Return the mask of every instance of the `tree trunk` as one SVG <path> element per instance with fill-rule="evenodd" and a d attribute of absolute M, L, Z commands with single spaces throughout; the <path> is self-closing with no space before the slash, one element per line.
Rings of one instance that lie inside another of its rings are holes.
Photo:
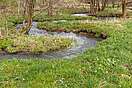
<path fill-rule="evenodd" d="M 102 3 L 102 7 L 101 11 L 102 11 L 106 8 L 108 1 L 109 0 L 103 0 Z"/>
<path fill-rule="evenodd" d="M 49 4 L 48 11 L 48 16 L 52 16 L 53 14 L 53 1 L 51 0 L 49 0 Z"/>
<path fill-rule="evenodd" d="M 18 15 L 22 15 L 23 16 L 27 15 L 26 11 L 27 7 L 27 0 L 19 0 L 17 1 L 18 5 Z"/>
<path fill-rule="evenodd" d="M 27 2 L 27 7 L 26 12 L 27 10 L 26 22 L 27 22 L 26 26 L 22 29 L 22 33 L 26 34 L 25 33 L 27 34 L 29 31 L 32 25 L 32 21 L 33 11 L 34 13 L 33 8 L 33 0 L 26 0 Z"/>
<path fill-rule="evenodd" d="M 122 0 L 122 14 L 123 18 L 125 18 L 127 14 L 127 10 L 126 7 L 127 0 Z"/>
<path fill-rule="evenodd" d="M 90 13 L 91 15 L 95 15 L 96 14 L 95 9 L 95 0 L 90 0 Z"/>
<path fill-rule="evenodd" d="M 100 0 L 97 0 L 97 10 L 100 11 L 101 9 L 100 4 Z"/>

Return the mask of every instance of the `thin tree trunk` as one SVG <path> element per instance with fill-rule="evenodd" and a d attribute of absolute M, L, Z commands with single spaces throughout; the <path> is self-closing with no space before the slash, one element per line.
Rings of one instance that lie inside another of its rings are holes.
<path fill-rule="evenodd" d="M 123 18 L 125 18 L 127 14 L 127 10 L 126 7 L 127 0 L 122 0 L 122 14 Z"/>
<path fill-rule="evenodd" d="M 90 3 L 90 13 L 91 15 L 95 15 L 95 0 L 91 0 Z"/>
<path fill-rule="evenodd" d="M 102 12 L 106 7 L 108 2 L 108 0 L 103 0 L 102 3 L 102 10 L 101 8 Z"/>
<path fill-rule="evenodd" d="M 100 11 L 101 9 L 100 4 L 100 0 L 97 0 L 97 10 Z"/>
<path fill-rule="evenodd" d="M 27 0 L 27 10 L 26 8 L 27 13 L 26 22 L 27 20 L 26 28 L 25 26 L 22 30 L 22 34 L 23 32 L 24 34 L 29 32 L 30 29 L 32 25 L 32 23 L 33 19 L 32 21 L 33 11 L 34 13 L 33 8 L 33 0 Z"/>
<path fill-rule="evenodd" d="M 48 16 L 52 16 L 53 14 L 53 1 L 51 0 L 49 0 L 49 4 L 48 11 Z"/>

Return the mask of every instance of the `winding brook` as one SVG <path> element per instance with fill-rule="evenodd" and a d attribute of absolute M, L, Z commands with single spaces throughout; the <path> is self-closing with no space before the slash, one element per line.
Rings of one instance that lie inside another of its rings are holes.
<path fill-rule="evenodd" d="M 38 36 L 44 36 L 49 35 L 67 38 L 73 39 L 75 41 L 73 45 L 74 46 L 72 46 L 69 48 L 63 50 L 50 52 L 46 53 L 36 54 L 27 54 L 23 53 L 11 54 L 4 53 L 0 55 L 0 58 L 19 58 L 23 59 L 28 58 L 46 58 L 50 59 L 57 58 L 69 58 L 74 57 L 80 54 L 81 53 L 82 53 L 87 49 L 91 47 L 94 47 L 96 44 L 98 40 L 94 38 L 86 37 L 85 35 L 81 35 L 70 32 L 71 33 L 59 32 L 60 33 L 56 32 L 48 32 L 45 30 L 41 30 L 37 28 L 37 22 L 33 22 L 32 28 L 30 29 L 29 34 L 29 35 Z M 20 24 L 16 26 L 18 27 L 16 28 L 18 28 L 22 25 Z"/>

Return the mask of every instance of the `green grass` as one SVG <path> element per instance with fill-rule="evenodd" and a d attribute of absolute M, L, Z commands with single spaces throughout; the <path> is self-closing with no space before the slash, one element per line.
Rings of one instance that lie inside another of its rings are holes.
<path fill-rule="evenodd" d="M 124 21 L 123 23 L 117 24 L 116 23 L 110 24 L 105 23 L 98 27 L 99 29 L 93 29 L 93 30 L 101 33 L 102 31 L 107 33 L 109 36 L 107 39 L 97 44 L 98 45 L 94 48 L 89 49 L 84 53 L 75 58 L 71 59 L 59 59 L 59 58 L 55 60 L 41 60 L 29 58 L 30 59 L 22 60 L 17 59 L 9 60 L 5 59 L 0 61 L 0 87 L 5 88 L 131 88 L 132 86 L 132 25 L 132 21 Z M 120 29 L 120 25 L 122 26 Z"/>
<path fill-rule="evenodd" d="M 4 49 L 5 50 L 9 53 L 25 52 L 33 53 L 48 52 L 62 49 L 67 48 L 71 46 L 72 46 L 72 42 L 73 42 L 71 39 L 59 37 L 45 36 L 47 37 L 39 36 L 33 36 L 23 35 L 19 35 L 17 36 L 9 36 L 6 38 L 4 38 L 0 39 L 0 49 Z"/>
<path fill-rule="evenodd" d="M 11 60 L 4 58 L 0 61 L 0 88 L 132 88 L 132 22 L 131 20 L 123 23 L 103 23 L 105 22 L 97 23 L 92 24 L 94 23 L 63 22 L 55 23 L 50 22 L 44 23 L 46 22 L 39 23 L 39 27 L 44 29 L 45 28 L 48 30 L 55 30 L 62 29 L 68 32 L 71 31 L 77 31 L 84 30 L 89 32 L 90 31 L 96 32 L 98 37 L 101 32 L 106 33 L 109 37 L 101 42 L 97 44 L 98 45 L 94 48 L 88 49 L 87 51 L 80 55 L 75 58 L 65 59 L 60 58 L 52 60 L 41 60 L 36 58 L 36 59 L 29 58 L 24 60 L 16 59 Z M 67 15 L 65 15 L 49 17 L 45 15 L 41 14 L 40 14 L 36 16 L 38 17 L 34 17 L 34 20 L 38 21 L 42 21 L 65 20 L 79 20 L 92 19 L 94 18 L 88 17 L 75 17 Z M 13 16 L 12 16 L 8 18 L 8 28 L 12 29 L 15 25 L 22 22 L 24 18 Z M 4 40 L 0 40 L 0 50 L 1 52 L 1 48 L 7 48 L 7 47 L 12 45 L 13 43 L 11 39 L 5 38 Z M 107 9 L 104 11 L 97 14 L 100 16 L 107 16 L 117 14 L 119 10 L 115 10 Z M 66 9 L 67 10 L 62 10 L 62 13 L 68 14 L 66 13 L 82 12 L 83 9 L 79 9 L 78 11 L 75 9 L 70 10 Z M 27 37 L 23 37 L 30 42 L 30 41 L 35 40 L 40 47 L 40 45 L 39 44 L 43 42 L 40 40 L 44 38 L 39 38 L 29 37 L 32 39 L 30 40 L 29 41 Z M 0 25 L 0 27 L 4 27 L 5 23 L 5 20 L 1 20 Z M 22 37 L 22 43 L 21 42 L 19 48 L 24 45 L 27 46 Z M 15 7 L 16 7 L 14 1 L 11 5 Z M 14 42 L 17 43 L 17 37 Z M 50 44 L 55 41 L 50 41 L 52 42 L 48 42 Z M 21 39 L 20 35 L 18 39 Z M 57 45 L 58 47 L 58 41 L 57 43 L 56 47 Z M 11 0 L 7 0 L 5 1 L 9 1 Z M 12 9 L 12 11 L 16 11 L 14 10 Z M 47 43 L 48 40 L 45 42 Z M 62 41 L 61 44 L 63 44 Z M 85 9 L 84 12 L 86 11 Z M 4 17 L 3 15 L 2 18 Z"/>
<path fill-rule="evenodd" d="M 109 35 L 108 36 L 112 34 L 113 31 L 119 30 L 123 27 L 120 25 L 120 22 L 115 24 L 113 23 L 108 23 L 104 21 L 103 21 L 96 23 L 81 23 L 78 21 L 69 21 L 63 22 L 64 21 L 60 22 L 39 22 L 38 24 L 38 28 L 50 31 L 57 31 L 62 30 L 68 32 L 72 32 L 70 31 L 74 32 L 78 32 L 77 33 L 81 31 L 84 31 L 90 33 L 88 32 L 93 32 L 97 34 L 94 36 L 99 37 L 101 33 L 105 33 Z M 117 29 L 114 29 L 115 28 Z"/>
<path fill-rule="evenodd" d="M 37 15 L 32 19 L 38 22 L 48 21 L 61 20 L 70 20 L 68 21 L 77 20 L 85 20 L 90 19 L 88 20 L 96 19 L 96 17 L 88 16 L 84 17 L 78 16 L 72 16 L 72 14 L 64 14 L 64 13 L 59 15 L 49 16 L 45 15 L 47 14 L 42 13 Z"/>
<path fill-rule="evenodd" d="M 112 8 L 108 7 L 106 8 L 104 9 L 106 10 L 100 11 L 98 12 L 96 16 L 110 17 L 114 16 L 117 17 L 115 16 L 119 17 L 123 14 L 122 13 L 121 7 Z"/>

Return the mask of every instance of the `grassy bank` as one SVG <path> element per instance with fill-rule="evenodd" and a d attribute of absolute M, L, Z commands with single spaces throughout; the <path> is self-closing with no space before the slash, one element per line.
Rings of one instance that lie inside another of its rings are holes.
<path fill-rule="evenodd" d="M 82 27 L 86 27 L 85 29 L 89 30 L 89 29 L 98 33 L 105 32 L 109 37 L 105 40 L 100 43 L 98 43 L 96 47 L 88 50 L 84 53 L 73 59 L 68 60 L 64 59 L 48 60 L 34 60 L 31 58 L 24 60 L 15 59 L 13 60 L 1 60 L 0 63 L 0 87 L 9 88 L 19 87 L 20 88 L 26 87 L 27 88 L 80 88 L 131 88 L 132 86 L 132 33 L 132 21 L 123 21 L 125 22 L 115 23 L 111 24 L 103 23 L 98 24 L 90 29 L 88 24 L 84 24 L 88 26 L 82 26 L 77 24 L 76 26 L 72 24 L 72 25 L 69 26 L 74 28 L 77 26 L 76 30 L 78 29 L 82 29 Z"/>
<path fill-rule="evenodd" d="M 78 21 L 60 21 L 56 22 L 52 21 L 53 22 L 40 22 L 38 23 L 38 27 L 39 29 L 43 29 L 49 31 L 56 31 L 60 32 L 58 31 L 62 32 L 60 31 L 71 32 L 79 33 L 81 32 L 88 33 L 92 34 L 93 32 L 93 36 L 98 37 L 102 34 L 106 35 L 111 36 L 111 34 L 115 31 L 122 29 L 122 27 L 121 22 L 113 23 L 108 23 L 104 21 L 102 21 L 95 23 L 90 22 L 92 23 L 87 23 L 83 22 L 85 23 L 81 23 Z"/>
<path fill-rule="evenodd" d="M 41 22 L 45 21 L 49 21 L 62 20 L 70 20 L 68 21 L 77 20 L 87 20 L 87 19 L 91 20 L 94 19 L 92 20 L 96 19 L 96 17 L 88 16 L 83 16 L 85 17 L 81 16 L 73 16 L 73 14 L 63 14 L 51 16 L 45 15 L 44 13 L 40 13 L 42 14 L 39 14 L 33 17 L 35 18 L 32 18 L 36 21 Z"/>
<path fill-rule="evenodd" d="M 73 42 L 71 39 L 58 37 L 48 36 L 42 37 L 44 36 L 33 36 L 23 35 L 19 35 L 17 36 L 9 36 L 5 38 L 0 39 L 0 50 L 3 50 L 9 53 L 16 53 L 20 52 L 33 53 L 37 53 L 48 52 L 62 49 L 67 48 L 71 46 L 72 46 L 72 42 Z"/>

